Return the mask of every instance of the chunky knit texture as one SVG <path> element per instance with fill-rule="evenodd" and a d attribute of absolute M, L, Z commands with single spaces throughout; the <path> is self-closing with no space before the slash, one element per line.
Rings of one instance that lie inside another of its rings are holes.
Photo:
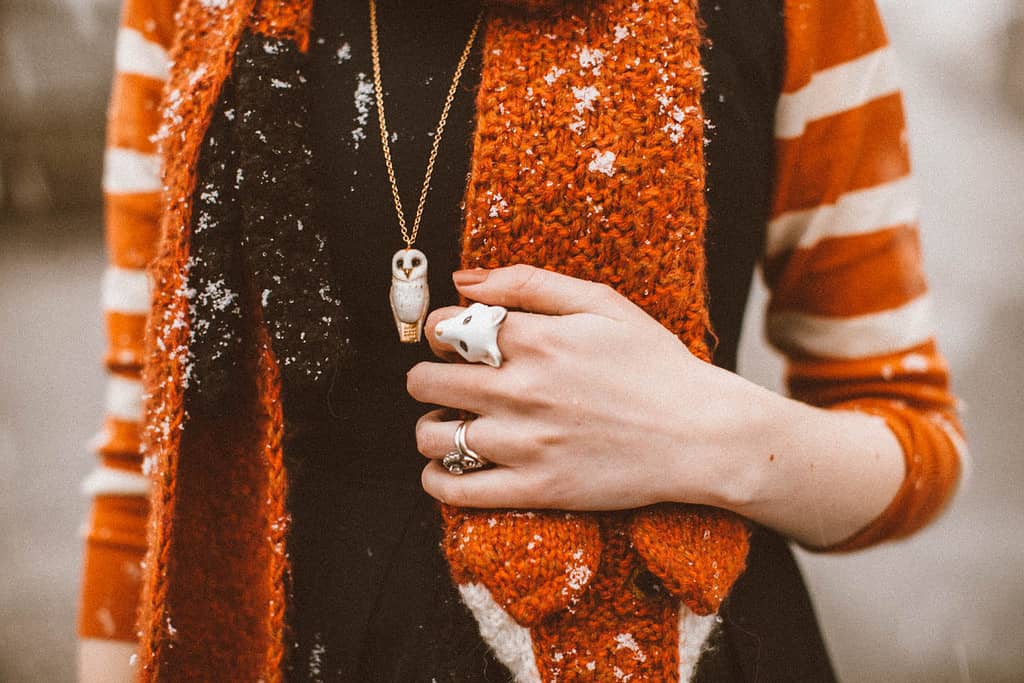
<path fill-rule="evenodd" d="M 701 41 L 694 3 L 650 2 L 641 7 L 627 0 L 597 3 L 584 12 L 542 17 L 499 16 L 489 24 L 479 93 L 471 179 L 467 193 L 462 263 L 467 267 L 494 267 L 522 261 L 613 286 L 678 335 L 699 358 L 709 360 L 703 241 L 705 227 Z M 459 584 L 484 584 L 500 607 L 529 628 L 541 680 L 591 680 L 618 670 L 639 680 L 677 680 L 680 666 L 678 649 L 680 610 L 712 615 L 743 568 L 748 545 L 746 528 L 736 516 L 677 506 L 672 514 L 644 510 L 631 515 L 533 515 L 479 511 L 449 511 L 447 553 Z M 666 589 L 649 595 L 630 588 L 630 576 L 649 569 Z M 644 560 L 666 558 L 684 548 L 693 548 L 694 564 Z M 631 634 L 628 647 L 623 645 L 622 634 Z"/>
<path fill-rule="evenodd" d="M 191 3 L 177 15 L 184 34 L 197 39 L 178 42 L 168 88 L 163 134 L 165 196 L 176 198 L 166 203 L 161 223 L 161 248 L 151 267 L 156 287 L 147 335 L 149 351 L 144 380 L 148 388 L 146 448 L 155 480 L 144 596 L 140 618 L 140 676 L 154 680 L 189 680 L 227 670 L 243 680 L 280 681 L 284 644 L 284 606 L 286 559 L 282 540 L 287 528 L 281 431 L 280 376 L 268 335 L 259 324 L 243 362 L 249 368 L 236 394 L 242 398 L 227 419 L 185 415 L 184 408 L 185 375 L 189 361 L 188 261 L 199 149 L 245 29 L 250 25 L 269 39 L 288 40 L 304 46 L 308 38 L 308 11 L 296 11 L 282 2 L 237 2 L 227 10 L 204 3 Z M 261 319 L 250 291 L 244 305 L 254 323 Z M 219 480 L 232 485 L 211 489 Z"/>
<path fill-rule="evenodd" d="M 149 265 L 154 291 L 142 357 L 140 303 L 127 298 L 107 315 L 113 342 L 107 361 L 130 404 L 133 376 L 145 365 L 145 450 L 153 487 L 140 628 L 140 672 L 146 680 L 281 680 L 287 604 L 287 435 L 303 377 L 329 356 L 314 354 L 294 365 L 304 321 L 291 325 L 268 283 L 282 266 L 315 253 L 316 225 L 299 235 L 309 198 L 287 192 L 303 176 L 302 146 L 286 114 L 301 109 L 299 59 L 308 42 L 310 3 L 306 0 L 185 1 L 172 23 L 170 2 L 127 0 L 124 24 L 152 45 L 172 45 L 170 74 L 147 47 L 135 73 L 119 75 L 111 105 L 115 119 L 134 122 L 111 130 L 112 166 L 144 169 L 159 145 L 163 182 L 154 183 L 143 173 L 107 181 L 112 246 L 118 264 L 111 281 L 135 284 L 138 269 Z M 524 262 L 611 284 L 674 332 L 704 361 L 709 358 L 703 251 L 704 191 L 701 38 L 693 0 L 522 1 L 494 10 L 487 22 L 463 247 L 463 264 L 488 267 Z M 902 114 L 886 83 L 859 88 L 860 74 L 874 74 L 887 52 L 871 1 L 852 0 L 829 16 L 803 2 L 787 3 L 791 50 L 778 127 L 780 171 L 766 260 L 766 278 L 773 290 L 769 337 L 789 355 L 792 393 L 810 403 L 875 414 L 886 420 L 905 448 L 906 483 L 883 515 L 835 549 L 851 549 L 912 532 L 936 516 L 957 477 L 960 441 L 945 366 L 916 318 L 922 292 L 912 218 L 894 202 L 908 168 L 901 142 Z M 715 509 L 665 505 L 639 511 L 588 515 L 445 510 L 446 551 L 455 579 L 496 651 L 525 680 L 591 680 L 607 674 L 661 680 L 688 679 L 719 606 L 744 566 L 748 535 L 741 519 Z M 104 464 L 130 476 L 140 435 L 129 406 L 110 419 Z M 341 305 L 314 267 L 295 290 L 312 312 Z M 119 519 L 135 514 L 120 497 L 138 492 L 119 483 L 97 499 L 97 511 Z M 849 102 L 835 112 L 815 110 L 815 89 L 847 82 Z M 251 118 L 227 127 L 228 103 L 239 86 L 252 96 Z M 887 211 L 888 224 L 851 223 L 866 193 Z M 798 175 L 804 158 L 837 159 L 844 172 Z M 232 377 L 237 400 L 225 416 L 217 413 L 217 386 Z M 205 251 L 202 225 L 226 227 L 220 247 Z M 859 296 L 867 257 L 876 259 L 871 286 L 884 296 Z M 239 281 L 228 302 L 216 289 L 218 267 Z M 209 201 L 199 177 L 243 200 Z M 280 246 L 283 238 L 293 252 L 261 254 L 260 244 Z M 213 363 L 225 340 L 231 348 L 229 364 Z M 234 143 L 243 174 L 231 183 Z M 196 404 L 191 399 L 204 382 L 214 392 Z M 195 313 L 227 302 L 220 318 Z M 344 338 L 313 320 L 308 330 Z M 226 243 L 257 247 L 232 256 Z M 913 322 L 898 335 L 884 325 Z M 827 281 L 816 280 L 823 264 L 830 264 Z M 815 74 L 836 67 L 829 79 L 816 81 Z M 867 29 L 844 33 L 847 20 Z M 160 78 L 168 78 L 159 108 Z"/>

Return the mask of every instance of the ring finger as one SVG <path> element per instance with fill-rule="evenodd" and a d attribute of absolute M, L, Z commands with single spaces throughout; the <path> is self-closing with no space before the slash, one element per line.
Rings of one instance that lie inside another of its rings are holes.
<path fill-rule="evenodd" d="M 516 458 L 517 444 L 505 434 L 493 418 L 481 417 L 467 421 L 464 437 L 466 445 L 481 457 L 494 464 L 507 466 L 514 464 Z M 429 459 L 438 460 L 456 449 L 454 438 L 456 430 L 462 420 L 452 418 L 452 411 L 445 409 L 437 409 L 424 414 L 419 420 L 416 427 L 417 446 L 420 453 Z"/>

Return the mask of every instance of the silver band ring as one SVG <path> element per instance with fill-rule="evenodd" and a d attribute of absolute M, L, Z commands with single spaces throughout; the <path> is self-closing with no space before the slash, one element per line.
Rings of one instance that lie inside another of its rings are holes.
<path fill-rule="evenodd" d="M 464 420 L 457 426 L 454 437 L 454 449 L 445 455 L 441 463 L 451 474 L 458 475 L 473 471 L 487 468 L 491 463 L 467 446 L 466 439 L 466 432 L 469 421 Z"/>

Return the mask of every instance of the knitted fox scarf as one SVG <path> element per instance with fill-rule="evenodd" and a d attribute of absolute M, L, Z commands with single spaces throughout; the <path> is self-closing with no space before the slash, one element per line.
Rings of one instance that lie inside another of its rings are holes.
<path fill-rule="evenodd" d="M 312 153 L 303 142 L 304 62 L 312 0 L 186 0 L 180 12 L 161 138 L 165 190 L 160 253 L 152 266 L 154 301 L 148 329 L 146 447 L 154 484 L 140 636 L 140 676 L 146 680 L 282 680 L 285 663 L 288 581 L 287 439 L 291 414 L 317 398 L 336 367 L 359 360 L 347 354 L 343 292 L 332 286 L 320 227 L 313 224 L 308 178 Z M 585 2 L 520 0 L 493 7 L 487 16 L 461 257 L 465 266 L 497 267 L 519 261 L 610 284 L 678 335 L 696 356 L 709 360 L 703 241 L 705 223 L 701 43 L 695 0 L 590 0 Z M 522 681 L 689 680 L 716 619 L 715 613 L 745 565 L 749 537 L 743 521 L 727 512 L 695 506 L 661 505 L 635 511 L 593 514 L 445 509 L 445 548 L 453 577 L 495 653 Z"/>

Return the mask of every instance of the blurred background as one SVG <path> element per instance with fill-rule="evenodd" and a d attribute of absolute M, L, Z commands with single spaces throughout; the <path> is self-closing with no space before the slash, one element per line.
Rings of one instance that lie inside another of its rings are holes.
<path fill-rule="evenodd" d="M 973 475 L 944 519 L 908 541 L 840 558 L 799 554 L 838 671 L 845 682 L 1024 681 L 1024 453 L 1024 358 L 1024 296 L 1024 243 L 1019 236 L 1024 208 L 1024 1 L 1012 0 L 880 0 L 895 48 L 901 57 L 917 176 L 923 201 L 923 238 L 942 344 L 961 398 L 975 464 Z M 69 681 L 74 677 L 74 630 L 81 543 L 78 531 L 88 504 L 78 493 L 78 483 L 94 463 L 87 441 L 100 425 L 102 390 L 99 284 L 104 259 L 99 188 L 105 102 L 108 90 L 119 0 L 0 0 L 0 682 Z M 780 387 L 781 363 L 761 342 L 763 290 L 753 290 L 741 355 L 741 373 L 771 388 Z"/>

